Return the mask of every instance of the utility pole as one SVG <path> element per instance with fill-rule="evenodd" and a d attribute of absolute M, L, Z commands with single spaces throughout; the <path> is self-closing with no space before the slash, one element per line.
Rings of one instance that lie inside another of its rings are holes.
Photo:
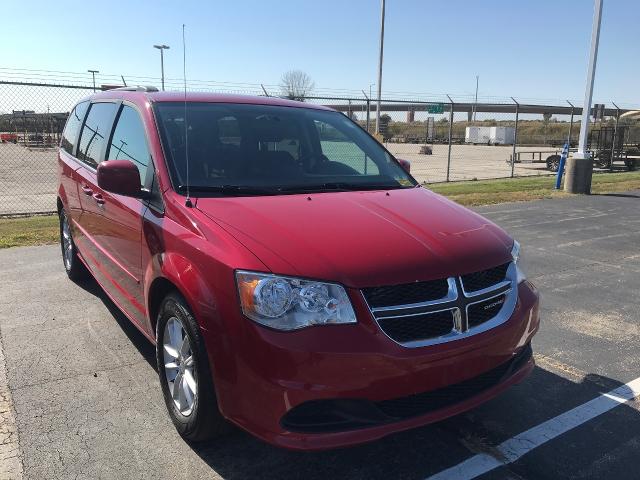
<path fill-rule="evenodd" d="M 87 72 L 92 73 L 93 81 L 93 89 L 94 93 L 96 91 L 95 76 L 96 73 L 100 73 L 99 72 L 98 70 L 87 70 Z"/>
<path fill-rule="evenodd" d="M 163 50 L 171 48 L 168 46 L 163 44 L 161 45 L 153 45 L 153 47 L 159 50 L 160 50 L 161 64 L 161 83 L 162 89 L 164 92 L 165 88 L 164 65 L 163 58 Z"/>
<path fill-rule="evenodd" d="M 381 0 L 381 15 L 380 36 L 379 59 L 378 70 L 377 93 L 376 123 L 375 133 L 378 134 L 380 133 L 380 121 L 381 99 L 382 72 L 383 64 L 384 31 L 385 15 L 385 0 Z"/>
<path fill-rule="evenodd" d="M 587 79 L 582 114 L 578 151 L 567 162 L 567 169 L 564 188 L 565 192 L 572 193 L 580 193 L 589 194 L 591 191 L 591 183 L 593 167 L 593 160 L 590 154 L 587 150 L 587 139 L 596 66 L 600 31 L 602 8 L 603 0 L 594 0 L 594 11 L 591 40 L 591 47 L 587 75 Z"/>
<path fill-rule="evenodd" d="M 478 99 L 478 93 L 479 79 L 479 75 L 476 75 L 476 83 L 475 98 L 474 105 L 473 118 L 473 122 L 477 121 L 476 120 L 476 116 Z"/>

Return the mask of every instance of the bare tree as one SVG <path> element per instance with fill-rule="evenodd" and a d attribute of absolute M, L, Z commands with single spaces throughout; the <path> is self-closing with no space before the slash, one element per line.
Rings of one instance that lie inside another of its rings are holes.
<path fill-rule="evenodd" d="M 305 97 L 311 93 L 315 86 L 315 84 L 309 75 L 300 70 L 290 70 L 283 74 L 280 87 L 283 96 L 292 100 L 304 101 Z"/>

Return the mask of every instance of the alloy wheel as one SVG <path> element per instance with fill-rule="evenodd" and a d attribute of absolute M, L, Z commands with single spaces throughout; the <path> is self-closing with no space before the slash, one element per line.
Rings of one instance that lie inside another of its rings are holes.
<path fill-rule="evenodd" d="M 165 326 L 163 338 L 163 353 L 166 381 L 176 409 L 184 416 L 188 416 L 192 413 L 198 392 L 196 376 L 194 371 L 195 367 L 195 359 L 188 335 L 181 320 L 175 317 L 170 317 Z"/>
<path fill-rule="evenodd" d="M 73 244 L 70 231 L 69 222 L 67 216 L 63 212 L 62 217 L 62 240 L 63 258 L 66 269 L 69 270 L 72 268 L 73 256 Z"/>

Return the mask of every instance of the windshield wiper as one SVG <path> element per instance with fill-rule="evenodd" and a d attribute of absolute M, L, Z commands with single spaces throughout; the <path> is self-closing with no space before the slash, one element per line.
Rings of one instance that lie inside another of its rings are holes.
<path fill-rule="evenodd" d="M 360 183 L 338 182 L 327 182 L 320 184 L 287 186 L 276 187 L 278 191 L 285 192 L 299 191 L 304 192 L 329 191 L 347 191 L 370 190 L 386 190 L 404 188 L 408 188 L 399 184 L 374 184 Z"/>
<path fill-rule="evenodd" d="M 197 185 L 191 186 L 181 185 L 177 188 L 180 192 L 184 193 L 188 191 L 196 193 L 218 193 L 224 195 L 272 195 L 277 193 L 277 191 L 273 189 L 267 189 L 241 185 L 217 185 L 205 186 Z"/>

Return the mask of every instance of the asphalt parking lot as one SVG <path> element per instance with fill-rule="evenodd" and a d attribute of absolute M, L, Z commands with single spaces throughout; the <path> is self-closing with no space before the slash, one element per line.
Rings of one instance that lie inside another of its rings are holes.
<path fill-rule="evenodd" d="M 58 246 L 19 248 L 0 251 L 0 415 L 0 478 L 158 478 L 383 479 L 472 478 L 490 479 L 637 478 L 640 453 L 640 398 L 624 403 L 639 392 L 634 381 L 640 376 L 640 192 L 499 205 L 478 209 L 520 240 L 529 265 L 528 274 L 543 294 L 542 327 L 534 342 L 537 366 L 529 379 L 481 407 L 454 418 L 357 447 L 318 453 L 294 453 L 271 447 L 238 430 L 225 439 L 193 447 L 180 439 L 166 414 L 154 366 L 154 349 L 124 318 L 91 280 L 78 286 L 65 278 Z"/>

